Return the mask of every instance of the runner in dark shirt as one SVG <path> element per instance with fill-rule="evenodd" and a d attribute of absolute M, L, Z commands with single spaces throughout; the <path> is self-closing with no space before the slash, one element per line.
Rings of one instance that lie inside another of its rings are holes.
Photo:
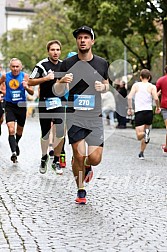
<path fill-rule="evenodd" d="M 94 43 L 94 32 L 90 27 L 82 26 L 73 32 L 73 34 L 76 39 L 78 50 L 78 54 L 64 60 L 61 66 L 61 72 L 66 72 L 65 76 L 56 82 L 55 87 L 55 91 L 59 94 L 63 94 L 63 90 L 69 87 L 69 93 L 67 113 L 67 125 L 69 142 L 72 146 L 73 152 L 73 162 L 72 167 L 74 176 L 76 180 L 78 192 L 77 193 L 76 203 L 82 204 L 86 204 L 86 191 L 84 185 L 85 181 L 87 184 L 91 179 L 93 175 L 92 166 L 95 166 L 99 164 L 102 158 L 103 144 L 104 141 L 101 105 L 101 92 L 105 92 L 109 90 L 108 73 L 108 64 L 106 60 L 92 53 L 92 47 Z"/>

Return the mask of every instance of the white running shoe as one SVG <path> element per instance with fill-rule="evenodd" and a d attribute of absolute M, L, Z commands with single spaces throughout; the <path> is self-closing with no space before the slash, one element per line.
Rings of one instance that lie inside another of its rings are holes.
<path fill-rule="evenodd" d="M 41 159 L 41 163 L 40 168 L 39 170 L 41 174 L 45 174 L 47 170 L 47 165 L 49 158 L 48 154 L 47 156 L 47 157 L 46 161 L 45 159 Z"/>

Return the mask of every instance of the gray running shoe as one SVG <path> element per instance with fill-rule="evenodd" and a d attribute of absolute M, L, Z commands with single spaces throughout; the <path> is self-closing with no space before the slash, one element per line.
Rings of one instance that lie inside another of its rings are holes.
<path fill-rule="evenodd" d="M 47 165 L 49 158 L 48 154 L 47 156 L 47 157 L 46 161 L 45 159 L 41 159 L 41 163 L 40 168 L 39 170 L 41 174 L 45 174 L 47 170 Z"/>
<path fill-rule="evenodd" d="M 144 137 L 146 145 L 147 144 L 149 143 L 150 139 L 149 135 L 150 133 L 150 129 L 146 129 L 145 132 L 145 136 Z"/>
<path fill-rule="evenodd" d="M 144 156 L 143 152 L 140 152 L 138 156 L 140 158 L 138 159 L 144 160 Z"/>
<path fill-rule="evenodd" d="M 55 174 L 62 175 L 63 173 L 63 169 L 61 167 L 59 162 L 54 163 L 53 161 L 52 165 L 52 169 L 57 173 Z"/>

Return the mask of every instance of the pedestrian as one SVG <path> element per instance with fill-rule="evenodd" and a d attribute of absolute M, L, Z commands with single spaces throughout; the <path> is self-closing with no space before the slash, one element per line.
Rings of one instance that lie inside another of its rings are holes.
<path fill-rule="evenodd" d="M 52 169 L 59 175 L 63 174 L 63 171 L 59 161 L 62 148 L 64 141 L 64 127 L 65 111 L 65 107 L 62 102 L 66 101 L 64 97 L 60 97 L 55 94 L 52 87 L 56 80 L 59 73 L 62 62 L 59 58 L 60 58 L 62 46 L 60 40 L 52 40 L 47 43 L 46 47 L 48 55 L 48 57 L 43 59 L 37 63 L 32 72 L 29 79 L 29 85 L 34 86 L 39 85 L 39 108 L 38 106 L 39 114 L 39 118 L 41 130 L 41 147 L 42 155 L 41 159 L 40 170 L 39 168 L 40 173 L 45 174 L 47 170 L 47 166 L 49 158 L 49 155 L 47 154 L 49 145 L 49 136 L 52 124 L 56 125 L 56 135 L 54 138 L 55 141 L 53 146 L 54 150 L 54 156 L 52 164 Z"/>
<path fill-rule="evenodd" d="M 76 42 L 78 49 L 78 54 L 64 60 L 61 67 L 61 71 L 66 73 L 64 77 L 63 77 L 55 83 L 55 90 L 59 95 L 69 87 L 69 91 L 67 113 L 67 127 L 69 142 L 72 146 L 73 154 L 72 170 L 77 184 L 77 194 L 76 203 L 81 204 L 86 204 L 86 197 L 85 182 L 88 183 L 91 179 L 93 175 L 92 166 L 96 166 L 101 162 L 103 149 L 103 141 L 104 143 L 101 103 L 101 92 L 105 92 L 109 90 L 108 73 L 108 64 L 106 60 L 92 53 L 92 47 L 94 44 L 94 33 L 91 27 L 86 26 L 82 26 L 73 32 L 73 36 L 76 38 Z"/>
<path fill-rule="evenodd" d="M 161 77 L 157 80 L 156 85 L 157 90 L 161 95 L 161 102 L 160 107 L 161 105 L 161 111 L 165 125 L 166 129 L 166 140 L 164 145 L 162 145 L 163 152 L 167 153 L 167 64 L 164 69 L 164 73 L 165 75 Z"/>
<path fill-rule="evenodd" d="M 144 152 L 146 147 L 150 140 L 150 125 L 152 124 L 153 118 L 153 99 L 154 99 L 156 106 L 155 113 L 160 113 L 160 109 L 159 100 L 155 85 L 154 85 L 148 81 L 151 80 L 151 75 L 149 70 L 147 69 L 143 69 L 140 73 L 140 82 L 138 82 L 134 83 L 128 96 L 128 115 L 133 115 L 134 112 L 132 106 L 132 99 L 134 96 L 135 116 L 135 127 L 137 138 L 141 143 L 140 151 L 139 156 L 138 154 L 139 159 L 144 159 Z"/>
<path fill-rule="evenodd" d="M 118 101 L 116 103 L 116 117 L 118 122 L 118 126 L 117 124 L 116 128 L 121 129 L 125 129 L 126 127 L 126 116 L 125 116 L 121 114 L 122 112 L 122 110 L 120 111 L 119 106 L 122 106 L 122 104 L 119 104 L 120 100 L 118 98 Z M 122 79 L 119 84 L 118 84 L 116 89 L 120 95 L 125 98 L 127 95 L 127 90 L 125 86 L 126 86 L 126 84 Z M 120 112 L 118 112 L 119 110 Z"/>
<path fill-rule="evenodd" d="M 19 156 L 20 152 L 20 150 L 18 144 L 22 136 L 25 123 L 26 119 L 26 92 L 29 94 L 33 95 L 33 90 L 28 84 L 28 74 L 22 71 L 23 65 L 22 67 L 22 62 L 17 58 L 12 58 L 9 63 L 9 65 L 10 71 L 2 75 L 0 79 L 0 82 L 1 86 L 4 82 L 5 84 L 6 91 L 5 96 L 5 114 L 9 135 L 8 139 L 12 154 L 11 159 L 15 164 L 17 161 L 17 156 Z M 16 126 L 17 123 L 17 128 Z M 16 132 L 15 130 L 16 127 Z"/>
<path fill-rule="evenodd" d="M 110 91 L 105 92 L 107 93 L 103 93 L 101 94 L 102 98 L 102 114 L 104 121 L 106 121 L 108 117 L 109 119 L 109 123 L 106 124 L 109 124 L 111 128 L 115 127 L 114 116 L 116 105 L 114 96 L 112 92 Z"/>

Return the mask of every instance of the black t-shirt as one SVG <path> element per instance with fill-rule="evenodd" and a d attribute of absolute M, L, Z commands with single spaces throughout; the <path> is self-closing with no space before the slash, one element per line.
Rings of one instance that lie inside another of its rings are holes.
<path fill-rule="evenodd" d="M 100 81 L 107 80 L 108 76 L 108 64 L 106 60 L 96 55 L 93 55 L 93 59 L 89 61 L 83 61 L 79 60 L 78 55 L 74 55 L 73 57 L 68 58 L 64 60 L 60 68 L 61 73 L 62 72 L 71 73 L 73 74 L 73 79 L 72 83 L 69 84 L 69 96 L 68 100 L 69 102 L 68 106 L 69 106 L 68 110 L 69 112 L 73 110 L 74 112 L 74 105 L 75 95 L 80 95 L 93 96 L 95 97 L 94 108 L 90 110 L 81 110 L 79 111 L 75 110 L 75 114 L 76 113 L 81 116 L 85 116 L 85 112 L 87 116 L 91 116 L 96 115 L 101 113 L 101 93 L 96 91 L 95 88 L 95 81 Z"/>
<path fill-rule="evenodd" d="M 53 89 L 53 84 L 57 81 L 56 72 L 60 72 L 60 68 L 62 63 L 63 62 L 59 60 L 57 64 L 52 63 L 49 59 L 50 58 L 46 58 L 37 63 L 30 76 L 31 79 L 36 78 L 41 78 L 49 74 L 50 71 L 54 71 L 55 73 L 55 78 L 54 80 L 50 80 L 45 82 L 40 85 L 40 96 L 39 100 L 42 101 L 46 99 L 44 98 L 49 98 L 57 96 L 56 95 Z M 62 100 L 64 100 L 64 97 L 62 97 Z"/>
<path fill-rule="evenodd" d="M 118 90 L 119 93 L 125 98 L 127 95 L 127 91 L 125 87 L 120 87 Z"/>

